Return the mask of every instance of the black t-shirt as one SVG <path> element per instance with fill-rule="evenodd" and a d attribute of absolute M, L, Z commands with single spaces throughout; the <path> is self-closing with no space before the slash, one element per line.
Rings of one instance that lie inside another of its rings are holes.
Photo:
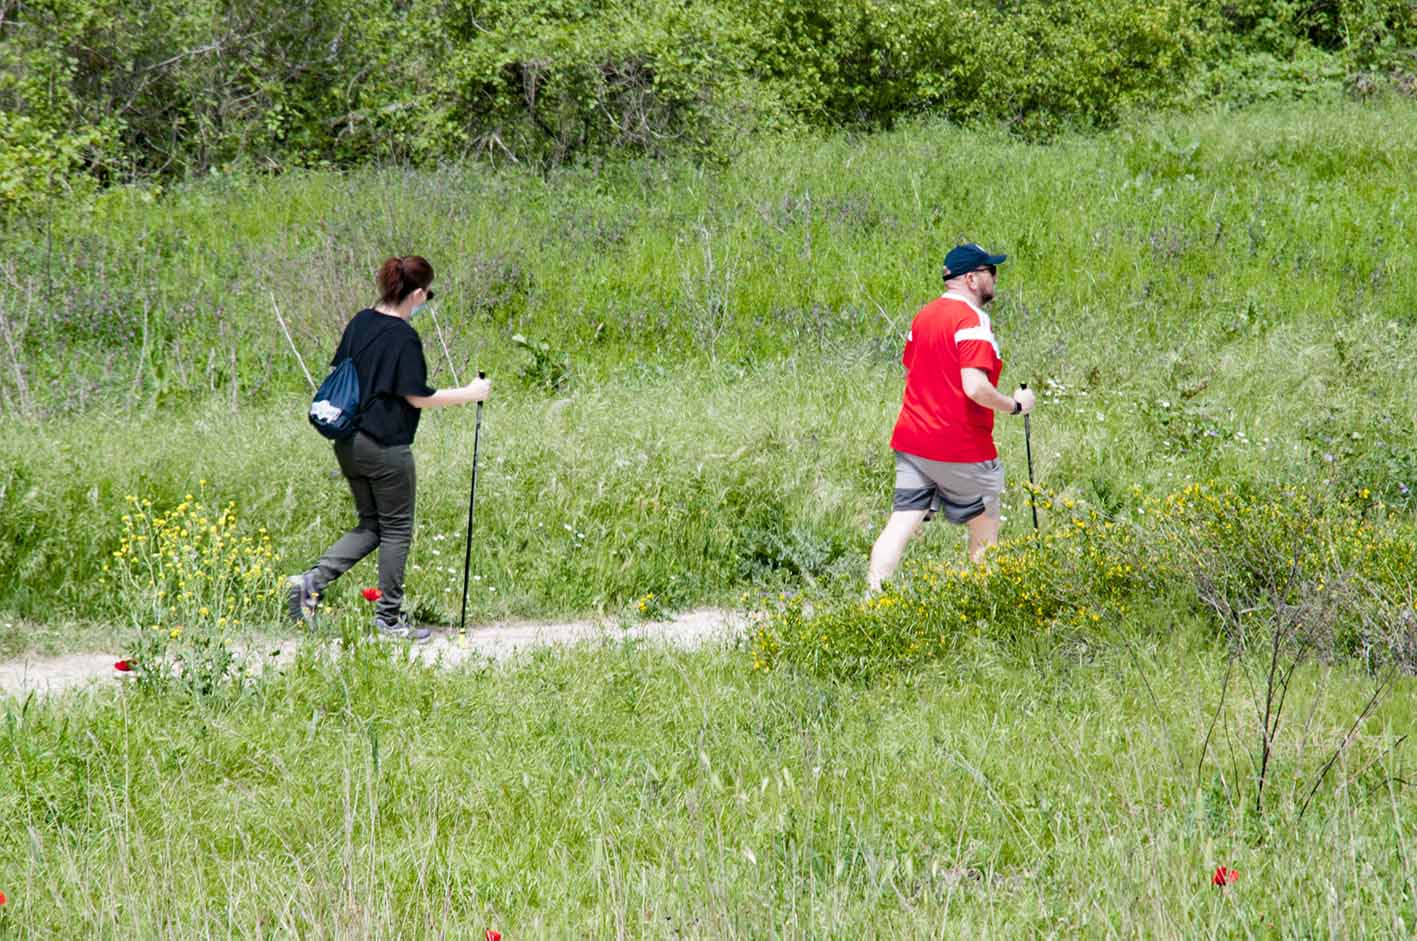
<path fill-rule="evenodd" d="M 365 308 L 354 316 L 346 327 L 331 363 L 331 368 L 352 353 L 361 391 L 361 410 L 358 421 L 358 428 L 384 446 L 407 445 L 413 443 L 421 411 L 409 404 L 404 396 L 430 396 L 436 391 L 427 383 L 427 368 L 420 337 L 406 320 Z"/>

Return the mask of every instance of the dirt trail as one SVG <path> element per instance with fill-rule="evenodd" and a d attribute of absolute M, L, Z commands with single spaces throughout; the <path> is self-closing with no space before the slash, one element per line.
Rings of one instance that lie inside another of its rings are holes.
<path fill-rule="evenodd" d="M 605 622 L 510 622 L 469 630 L 465 644 L 454 630 L 437 631 L 429 641 L 412 646 L 416 657 L 426 662 L 454 666 L 476 656 L 501 661 L 532 648 L 556 645 L 564 646 L 631 638 L 688 649 L 736 636 L 743 631 L 747 620 L 739 613 L 715 609 L 700 609 L 680 614 L 669 620 L 639 623 L 624 629 Z M 94 684 L 111 684 L 125 681 L 127 676 L 114 668 L 118 653 L 84 653 L 50 657 L 31 657 L 0 663 L 0 697 L 61 692 Z M 300 647 L 299 638 L 288 638 L 242 652 L 255 664 L 286 663 Z"/>

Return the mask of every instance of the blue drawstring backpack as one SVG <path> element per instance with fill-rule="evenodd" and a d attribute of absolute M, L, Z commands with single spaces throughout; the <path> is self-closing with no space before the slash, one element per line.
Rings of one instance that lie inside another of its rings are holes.
<path fill-rule="evenodd" d="M 390 328 L 378 333 L 354 354 L 345 357 L 337 364 L 315 392 L 308 414 L 309 421 L 319 433 L 331 440 L 343 440 L 352 436 L 358 429 L 358 420 L 362 402 L 360 382 L 353 358 L 366 350 Z"/>

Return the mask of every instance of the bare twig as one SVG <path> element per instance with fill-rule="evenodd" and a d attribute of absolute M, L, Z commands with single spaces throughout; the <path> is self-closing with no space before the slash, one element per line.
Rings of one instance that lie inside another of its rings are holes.
<path fill-rule="evenodd" d="M 1390 664 L 1383 677 L 1344 737 L 1319 773 L 1301 807 L 1298 819 L 1302 819 L 1315 794 L 1328 773 L 1353 739 L 1359 727 L 1376 705 L 1396 674 L 1396 664 Z"/>
<path fill-rule="evenodd" d="M 203 46 L 183 51 L 164 60 L 144 67 L 139 70 L 140 73 L 156 71 L 177 63 L 183 60 L 221 50 L 229 37 L 225 37 Z"/>
<path fill-rule="evenodd" d="M 1240 782 L 1244 779 L 1242 775 L 1243 767 L 1241 763 L 1241 758 L 1251 758 L 1248 750 L 1240 751 L 1237 756 L 1236 737 L 1232 730 L 1228 715 L 1222 726 L 1225 733 L 1225 742 L 1229 756 L 1235 792 L 1235 796 L 1231 800 L 1232 809 L 1237 808 L 1240 795 Z M 1227 797 L 1230 797 L 1230 792 L 1227 787 Z"/>
<path fill-rule="evenodd" d="M 1293 616 L 1286 629 L 1285 599 L 1293 585 L 1298 574 L 1302 553 L 1301 546 L 1296 542 L 1288 575 L 1282 588 L 1271 588 L 1274 613 L 1270 662 L 1266 677 L 1265 705 L 1262 720 L 1262 745 L 1255 806 L 1256 814 L 1262 813 L 1262 799 L 1274 743 L 1282 716 L 1283 707 L 1294 671 L 1304 657 L 1307 648 L 1302 637 L 1298 637 L 1299 646 L 1286 670 L 1281 668 L 1280 653 L 1290 628 L 1299 634 L 1303 606 L 1293 606 Z"/>
<path fill-rule="evenodd" d="M 1389 746 L 1375 755 L 1355 773 L 1354 778 L 1360 777 L 1379 761 L 1388 755 L 1396 751 L 1410 737 L 1404 733 Z"/>
<path fill-rule="evenodd" d="M 1226 671 L 1222 682 L 1222 686 L 1211 721 L 1203 741 L 1202 753 L 1198 761 L 1196 779 L 1199 786 L 1200 777 L 1208 754 L 1209 745 L 1215 728 L 1223 709 L 1235 663 L 1236 655 L 1232 648 L 1227 663 Z"/>

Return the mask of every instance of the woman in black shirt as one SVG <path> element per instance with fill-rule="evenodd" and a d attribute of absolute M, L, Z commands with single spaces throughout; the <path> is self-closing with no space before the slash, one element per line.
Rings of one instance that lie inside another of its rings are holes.
<path fill-rule="evenodd" d="M 482 378 L 455 389 L 435 390 L 427 384 L 427 369 L 420 338 L 409 322 L 432 297 L 433 269 L 426 259 L 418 256 L 390 257 L 378 272 L 379 303 L 356 314 L 346 327 L 330 366 L 351 355 L 360 381 L 361 405 L 354 436 L 334 442 L 335 456 L 353 494 L 359 523 L 328 549 L 314 567 L 289 579 L 289 608 L 292 619 L 312 621 L 319 596 L 329 584 L 377 547 L 379 549 L 379 596 L 374 626 L 380 634 L 418 641 L 429 637 L 428 629 L 413 627 L 402 610 L 404 573 L 414 527 L 415 469 L 411 449 L 422 409 L 485 401 L 491 384 Z"/>

